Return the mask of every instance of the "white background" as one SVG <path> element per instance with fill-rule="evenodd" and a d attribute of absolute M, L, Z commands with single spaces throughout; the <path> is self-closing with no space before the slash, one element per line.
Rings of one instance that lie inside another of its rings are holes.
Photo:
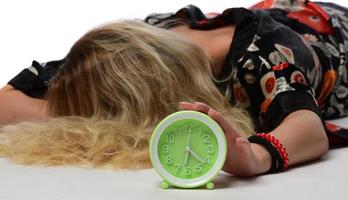
<path fill-rule="evenodd" d="M 74 42 L 86 32 L 97 25 L 116 19 L 129 18 L 143 18 L 153 12 L 173 12 L 189 4 L 193 4 L 200 7 L 205 12 L 210 12 L 215 11 L 220 12 L 229 7 L 252 5 L 255 0 L 246 0 L 237 2 L 232 0 L 226 1 L 182 0 L 99 0 L 92 1 L 69 0 L 13 0 L 9 1 L 1 1 L 0 6 L 0 86 L 6 84 L 8 80 L 14 76 L 25 67 L 29 67 L 33 59 L 43 62 L 51 60 L 63 58 L 67 53 Z"/>
<path fill-rule="evenodd" d="M 257 0 L 211 0 L 207 1 L 203 0 L 105 0 L 84 1 L 80 0 L 59 0 L 54 1 L 50 0 L 5 0 L 0 2 L 0 87 L 7 83 L 8 80 L 14 76 L 25 67 L 29 67 L 33 59 L 43 62 L 62 58 L 66 55 L 73 43 L 87 31 L 95 26 L 115 19 L 124 18 L 144 18 L 148 14 L 154 12 L 173 12 L 186 5 L 193 4 L 199 7 L 205 12 L 220 12 L 229 7 L 250 6 L 259 1 Z M 344 5 L 348 5 L 348 0 L 336 0 L 335 2 Z"/>

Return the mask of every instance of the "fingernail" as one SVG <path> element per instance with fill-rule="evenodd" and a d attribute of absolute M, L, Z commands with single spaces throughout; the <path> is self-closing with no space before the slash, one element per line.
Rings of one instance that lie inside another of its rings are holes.
<path fill-rule="evenodd" d="M 186 102 L 179 102 L 179 108 L 184 108 L 188 106 L 188 103 Z"/>
<path fill-rule="evenodd" d="M 210 107 L 209 112 L 215 113 L 219 113 L 217 111 L 211 108 Z"/>

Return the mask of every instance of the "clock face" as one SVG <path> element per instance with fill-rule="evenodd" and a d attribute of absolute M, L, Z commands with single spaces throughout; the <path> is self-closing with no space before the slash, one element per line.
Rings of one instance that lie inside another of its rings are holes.
<path fill-rule="evenodd" d="M 200 186 L 210 181 L 221 169 L 224 163 L 226 157 L 227 147 L 224 133 L 218 124 L 208 116 L 202 113 L 194 111 L 179 111 L 165 118 L 158 124 L 153 133 L 150 143 L 150 155 L 153 166 L 160 175 L 168 182 L 174 185 L 187 188 Z"/>
<path fill-rule="evenodd" d="M 205 174 L 210 170 L 216 161 L 218 148 L 217 138 L 211 129 L 203 123 L 194 119 L 183 119 L 175 122 L 168 126 L 161 135 L 158 145 L 158 153 L 159 159 L 162 165 L 171 175 L 185 179 L 193 179 Z"/>

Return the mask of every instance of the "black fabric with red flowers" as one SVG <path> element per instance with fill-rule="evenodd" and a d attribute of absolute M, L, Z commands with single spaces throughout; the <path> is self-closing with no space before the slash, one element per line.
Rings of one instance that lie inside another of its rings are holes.
<path fill-rule="evenodd" d="M 228 56 L 226 57 L 224 66 L 220 77 L 214 81 L 221 92 L 229 97 L 231 103 L 247 110 L 253 118 L 259 132 L 270 131 L 280 124 L 285 117 L 296 110 L 307 109 L 316 113 L 324 120 L 348 116 L 348 86 L 347 81 L 348 35 L 346 31 L 348 27 L 348 11 L 344 8 L 331 3 L 315 3 L 307 1 L 288 1 L 286 5 L 283 1 L 267 0 L 257 4 L 250 9 L 240 8 L 230 8 L 219 14 L 212 16 L 208 14 L 204 15 L 200 9 L 192 5 L 187 6 L 172 14 L 165 20 L 153 20 L 156 15 L 150 15 L 145 21 L 150 24 L 168 28 L 181 24 L 172 22 L 179 21 L 186 24 L 191 28 L 203 30 L 221 27 L 230 24 L 236 25 L 236 29 Z M 328 136 L 337 136 L 339 141 L 348 144 L 348 131 L 339 126 L 339 135 L 326 126 Z M 170 22 L 172 26 L 164 26 Z M 337 137 L 334 141 L 337 145 Z"/>
<path fill-rule="evenodd" d="M 258 132 L 263 132 L 272 130 L 290 113 L 300 109 L 309 109 L 320 115 L 320 113 L 315 101 L 314 92 L 307 77 L 306 71 L 315 68 L 315 64 L 312 54 L 299 35 L 287 27 L 275 21 L 264 10 L 257 10 L 253 11 L 243 8 L 231 8 L 226 10 L 221 14 L 211 18 L 202 16 L 202 13 L 198 7 L 190 5 L 173 14 L 170 20 L 157 21 L 157 23 L 162 25 L 170 21 L 177 19 L 184 21 L 192 28 L 202 30 L 224 26 L 230 24 L 237 25 L 230 49 L 225 61 L 220 77 L 214 81 L 222 93 L 230 95 L 229 99 L 232 104 L 248 110 L 257 125 Z M 296 104 L 286 104 L 290 101 L 297 102 Z M 283 66 L 280 68 L 275 68 L 279 65 Z M 149 16 L 147 20 L 153 17 Z"/>

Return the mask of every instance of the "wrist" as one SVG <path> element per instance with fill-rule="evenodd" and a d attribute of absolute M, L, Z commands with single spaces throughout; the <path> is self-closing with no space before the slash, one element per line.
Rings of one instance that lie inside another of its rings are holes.
<path fill-rule="evenodd" d="M 266 172 L 270 170 L 272 162 L 272 158 L 270 153 L 269 153 L 265 147 L 256 143 L 251 143 L 251 150 L 252 150 L 257 162 L 257 167 L 256 172 L 257 174 L 261 174 Z"/>

